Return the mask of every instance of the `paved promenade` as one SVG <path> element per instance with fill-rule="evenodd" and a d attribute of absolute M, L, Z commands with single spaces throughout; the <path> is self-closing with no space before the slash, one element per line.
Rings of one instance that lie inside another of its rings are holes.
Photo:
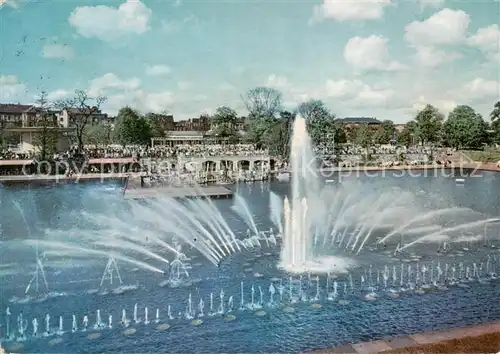
<path fill-rule="evenodd" d="M 381 340 L 347 345 L 332 349 L 316 350 L 311 353 L 318 354 L 341 353 L 355 353 L 359 354 L 378 353 L 403 348 L 412 347 L 429 344 L 433 344 L 445 341 L 470 337 L 474 337 L 485 334 L 500 332 L 500 321 L 497 322 L 487 323 L 464 328 L 456 328 L 447 330 L 432 332 L 417 334 L 406 336 L 400 336 L 385 340 Z M 500 342 L 498 350 L 500 351 Z"/>

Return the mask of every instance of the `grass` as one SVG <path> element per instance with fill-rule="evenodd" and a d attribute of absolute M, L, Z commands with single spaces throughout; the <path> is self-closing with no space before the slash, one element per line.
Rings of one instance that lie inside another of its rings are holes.
<path fill-rule="evenodd" d="M 406 354 L 429 353 L 451 353 L 455 354 L 476 353 L 500 353 L 500 332 L 496 333 L 492 333 L 446 341 L 430 344 L 387 351 L 383 352 L 389 354 Z"/>
<path fill-rule="evenodd" d="M 463 153 L 474 161 L 490 163 L 495 163 L 499 161 L 500 161 L 500 152 L 499 150 L 488 148 L 490 149 L 480 150 L 463 150 Z"/>

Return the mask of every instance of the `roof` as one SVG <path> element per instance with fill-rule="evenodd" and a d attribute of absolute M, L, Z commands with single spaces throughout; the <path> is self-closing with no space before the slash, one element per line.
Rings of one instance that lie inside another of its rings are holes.
<path fill-rule="evenodd" d="M 0 166 L 22 166 L 29 165 L 34 163 L 34 160 L 0 160 Z"/>
<path fill-rule="evenodd" d="M 82 114 L 86 114 L 90 113 L 93 115 L 100 115 L 107 116 L 107 114 L 96 108 L 94 111 L 90 111 L 89 109 L 83 108 L 66 108 L 66 111 L 70 114 L 77 114 L 75 115 Z"/>
<path fill-rule="evenodd" d="M 382 122 L 375 118 L 371 117 L 344 117 L 346 118 L 337 119 L 336 121 L 340 123 L 347 124 L 381 124 Z"/>
<path fill-rule="evenodd" d="M 167 131 L 167 137 L 203 137 L 203 135 L 201 132 L 195 131 Z"/>
<path fill-rule="evenodd" d="M 30 105 L 12 104 L 0 104 L 0 113 L 9 114 L 20 114 L 24 112 L 28 111 L 34 106 Z"/>

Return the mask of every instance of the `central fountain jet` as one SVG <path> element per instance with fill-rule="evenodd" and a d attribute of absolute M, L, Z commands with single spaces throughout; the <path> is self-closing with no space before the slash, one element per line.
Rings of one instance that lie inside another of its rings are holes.
<path fill-rule="evenodd" d="M 304 118 L 297 116 L 294 122 L 291 146 L 290 161 L 292 170 L 291 191 L 291 199 L 285 198 L 283 210 L 284 221 L 283 240 L 280 267 L 291 273 L 345 271 L 348 264 L 345 259 L 334 257 L 324 257 L 314 252 L 314 238 L 318 230 L 324 230 L 323 224 L 327 222 L 326 215 L 327 208 L 322 197 L 316 159 L 313 153 L 311 141 L 307 131 L 306 122 Z"/>

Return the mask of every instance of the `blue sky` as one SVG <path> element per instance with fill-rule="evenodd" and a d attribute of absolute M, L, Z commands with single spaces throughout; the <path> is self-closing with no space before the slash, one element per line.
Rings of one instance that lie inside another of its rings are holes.
<path fill-rule="evenodd" d="M 240 95 L 254 86 L 275 87 L 283 92 L 286 107 L 291 108 L 309 98 L 322 99 L 338 116 L 373 116 L 401 123 L 407 121 L 428 102 L 448 113 L 456 104 L 469 104 L 486 116 L 500 95 L 500 29 L 498 23 L 500 3 L 492 1 L 417 0 L 411 1 L 379 0 L 225 1 L 149 0 L 82 0 L 68 1 L 0 0 L 1 51 L 0 76 L 0 102 L 30 103 L 41 89 L 47 91 L 52 99 L 63 98 L 76 89 L 87 89 L 93 95 L 101 94 L 109 97 L 104 109 L 113 115 L 122 106 L 128 104 L 142 111 L 170 111 L 178 120 L 213 112 L 219 105 L 229 105 L 244 114 L 244 109 Z"/>

